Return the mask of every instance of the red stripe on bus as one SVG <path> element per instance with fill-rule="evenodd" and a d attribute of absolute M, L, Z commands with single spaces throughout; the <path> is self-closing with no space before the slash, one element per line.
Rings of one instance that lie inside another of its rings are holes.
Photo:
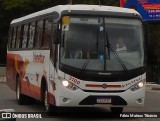
<path fill-rule="evenodd" d="M 102 87 L 102 85 L 90 84 L 86 84 L 86 87 Z"/>
<path fill-rule="evenodd" d="M 86 87 L 90 87 L 101 88 L 102 87 L 103 89 L 103 83 L 102 85 L 92 84 L 86 84 Z M 107 88 L 121 88 L 121 85 L 106 85 Z"/>

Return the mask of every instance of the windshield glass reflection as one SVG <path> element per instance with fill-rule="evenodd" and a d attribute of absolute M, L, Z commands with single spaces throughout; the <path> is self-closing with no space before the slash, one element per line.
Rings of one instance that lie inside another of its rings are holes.
<path fill-rule="evenodd" d="M 114 71 L 129 70 L 141 67 L 143 66 L 143 61 L 144 57 L 143 52 L 143 37 L 141 21 L 137 20 L 117 18 L 113 18 L 91 17 L 68 17 L 66 22 L 62 23 L 62 37 L 60 55 L 60 60 L 62 64 L 83 70 L 104 71 Z"/>

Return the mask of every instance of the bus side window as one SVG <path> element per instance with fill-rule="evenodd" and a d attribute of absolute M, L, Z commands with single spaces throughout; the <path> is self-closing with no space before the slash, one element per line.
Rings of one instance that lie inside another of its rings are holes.
<path fill-rule="evenodd" d="M 28 25 L 24 25 L 23 36 L 22 44 L 22 48 L 26 48 L 27 46 L 27 42 L 28 30 Z"/>
<path fill-rule="evenodd" d="M 12 38 L 11 42 L 12 40 L 11 47 L 11 48 L 15 48 L 16 41 L 16 37 L 17 27 L 14 27 L 12 33 Z"/>
<path fill-rule="evenodd" d="M 17 33 L 17 39 L 16 44 L 16 48 L 19 48 L 20 46 L 21 37 L 22 33 L 21 30 L 22 30 L 21 26 L 18 26 Z"/>
<path fill-rule="evenodd" d="M 41 20 L 37 22 L 36 29 L 35 42 L 35 48 L 40 48 L 41 46 L 43 33 L 43 20 Z"/>
<path fill-rule="evenodd" d="M 35 29 L 36 23 L 34 22 L 30 24 L 29 33 L 28 47 L 29 48 L 33 48 L 35 35 Z"/>
<path fill-rule="evenodd" d="M 21 33 L 20 37 L 19 48 L 22 48 L 23 37 L 24 31 L 24 25 L 21 25 Z"/>
<path fill-rule="evenodd" d="M 11 48 L 12 46 L 12 42 L 13 32 L 13 28 L 10 28 L 9 33 L 8 44 L 8 48 Z"/>
<path fill-rule="evenodd" d="M 49 18 L 45 20 L 45 24 L 43 25 L 45 25 L 44 30 L 44 35 L 43 40 L 42 47 L 47 48 L 49 48 L 49 46 L 52 40 L 52 18 Z"/>

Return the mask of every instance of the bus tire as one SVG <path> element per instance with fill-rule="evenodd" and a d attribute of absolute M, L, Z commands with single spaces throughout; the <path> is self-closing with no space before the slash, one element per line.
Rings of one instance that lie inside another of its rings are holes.
<path fill-rule="evenodd" d="M 45 112 L 49 115 L 56 115 L 57 111 L 57 107 L 52 105 L 48 103 L 48 92 L 47 88 L 45 88 L 44 95 L 44 99 L 43 103 L 44 101 Z"/>
<path fill-rule="evenodd" d="M 111 107 L 110 109 L 112 113 L 122 113 L 123 111 L 123 107 Z"/>
<path fill-rule="evenodd" d="M 25 96 L 22 94 L 21 93 L 21 87 L 20 83 L 19 76 L 17 76 L 16 87 L 16 95 L 17 103 L 20 105 L 24 104 L 25 100 Z"/>

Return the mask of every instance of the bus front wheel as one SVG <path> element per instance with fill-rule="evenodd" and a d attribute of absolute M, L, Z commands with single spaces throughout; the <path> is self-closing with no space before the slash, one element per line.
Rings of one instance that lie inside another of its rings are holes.
<path fill-rule="evenodd" d="M 52 105 L 48 103 L 48 91 L 49 90 L 45 89 L 44 94 L 44 102 L 45 110 L 48 115 L 55 115 L 57 111 L 57 107 Z"/>

